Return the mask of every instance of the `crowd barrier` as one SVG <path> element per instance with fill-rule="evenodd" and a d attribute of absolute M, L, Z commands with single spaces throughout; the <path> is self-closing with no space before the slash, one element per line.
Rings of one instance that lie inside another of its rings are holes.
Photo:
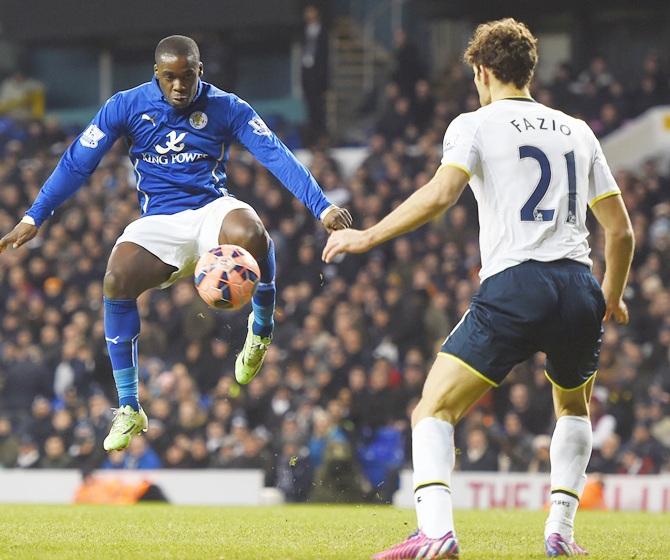
<path fill-rule="evenodd" d="M 281 493 L 275 489 L 263 487 L 264 472 L 257 470 L 164 470 L 150 471 L 96 471 L 95 476 L 120 479 L 126 482 L 145 481 L 158 485 L 171 503 L 187 505 L 237 505 L 254 506 L 282 503 Z M 452 495 L 455 509 L 513 508 L 539 510 L 545 507 L 549 494 L 549 476 L 544 474 L 513 473 L 473 473 L 455 472 L 452 477 Z M 75 470 L 31 470 L 9 469 L 0 472 L 0 503 L 22 503 L 61 504 L 72 503 L 77 489 L 81 483 L 81 474 Z M 670 474 L 641 476 L 611 475 L 602 477 L 604 505 L 607 510 L 670 512 Z M 396 507 L 413 508 L 412 472 L 404 469 L 400 476 L 400 487 L 392 500 Z"/>
<path fill-rule="evenodd" d="M 138 471 L 130 470 L 97 471 L 94 476 L 118 478 L 126 482 L 145 481 L 158 485 L 170 503 L 188 505 L 243 505 L 248 506 L 261 505 L 268 502 L 268 494 L 264 488 L 264 473 L 260 470 L 165 470 Z M 83 480 L 78 470 L 29 470 L 11 469 L 0 471 L 0 503 L 38 503 L 63 504 L 72 502 L 76 491 Z"/>
<path fill-rule="evenodd" d="M 550 488 L 548 474 L 513 473 L 478 473 L 454 472 L 451 483 L 453 504 L 456 509 L 474 509 L 515 508 L 537 510 L 543 509 L 548 500 Z M 604 505 L 606 509 L 615 511 L 622 510 L 631 511 L 670 512 L 670 474 L 637 476 L 625 475 L 602 475 Z M 413 487 L 411 470 L 404 470 L 400 476 L 400 488 L 394 495 L 394 505 L 407 508 L 413 508 Z"/>

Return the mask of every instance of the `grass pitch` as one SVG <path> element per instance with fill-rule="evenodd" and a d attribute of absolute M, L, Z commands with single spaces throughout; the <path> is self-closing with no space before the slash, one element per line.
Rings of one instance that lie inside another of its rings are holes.
<path fill-rule="evenodd" d="M 116 506 L 60 506 L 0 505 L 0 559 L 129 559 L 218 559 L 233 560 L 258 559 L 305 560 L 338 559 L 348 560 L 363 559 L 405 538 L 415 527 L 414 511 L 378 506 L 294 506 L 243 508 L 187 507 L 159 505 Z M 670 560 L 670 514 L 584 512 L 578 514 L 578 541 L 589 550 L 591 560 L 605 559 Z M 507 511 L 457 511 L 456 520 L 464 560 L 543 559 L 542 533 L 545 514 L 541 512 Z"/>

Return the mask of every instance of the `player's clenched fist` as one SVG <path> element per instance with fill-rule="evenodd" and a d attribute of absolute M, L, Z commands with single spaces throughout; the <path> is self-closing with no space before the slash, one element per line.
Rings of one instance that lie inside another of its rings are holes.
<path fill-rule="evenodd" d="M 37 226 L 24 222 L 20 222 L 15 226 L 13 230 L 0 239 L 0 253 L 2 253 L 7 247 L 18 248 L 36 236 L 39 230 Z"/>
<path fill-rule="evenodd" d="M 330 263 L 338 254 L 345 253 L 362 253 L 368 251 L 372 246 L 366 231 L 351 229 L 346 229 L 341 231 L 337 231 L 331 234 L 323 251 L 322 258 L 326 263 Z"/>
<path fill-rule="evenodd" d="M 613 317 L 616 322 L 623 325 L 628 324 L 629 320 L 629 315 L 626 303 L 621 299 L 611 302 L 608 301 L 604 318 L 605 322 L 609 320 Z"/>
<path fill-rule="evenodd" d="M 353 220 L 351 215 L 347 209 L 337 207 L 333 206 L 323 218 L 322 222 L 325 228 L 330 232 L 345 229 L 351 227 Z"/>

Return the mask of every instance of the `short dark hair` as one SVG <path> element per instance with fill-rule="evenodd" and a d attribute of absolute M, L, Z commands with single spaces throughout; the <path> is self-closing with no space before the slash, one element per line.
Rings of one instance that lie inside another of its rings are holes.
<path fill-rule="evenodd" d="M 506 18 L 481 24 L 477 27 L 464 54 L 464 61 L 471 66 L 483 66 L 490 69 L 498 80 L 505 83 L 512 83 L 520 88 L 527 86 L 532 78 L 538 58 L 537 49 L 537 40 L 525 24 L 512 18 Z"/>
<path fill-rule="evenodd" d="M 157 45 L 155 51 L 155 62 L 159 63 L 160 59 L 166 56 L 184 56 L 188 58 L 194 58 L 198 63 L 200 60 L 200 52 L 197 44 L 192 38 L 181 35 L 172 35 L 162 39 Z"/>

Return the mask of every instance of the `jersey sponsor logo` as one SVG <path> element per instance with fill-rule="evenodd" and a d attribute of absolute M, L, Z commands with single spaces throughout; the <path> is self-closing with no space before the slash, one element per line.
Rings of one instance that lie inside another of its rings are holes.
<path fill-rule="evenodd" d="M 166 154 L 172 151 L 177 152 L 181 152 L 185 149 L 185 144 L 183 141 L 187 133 L 186 132 L 178 133 L 175 131 L 170 131 L 166 136 L 168 139 L 165 148 L 159 144 L 156 145 L 155 148 L 158 153 L 162 155 Z"/>
<path fill-rule="evenodd" d="M 205 113 L 200 111 L 196 111 L 190 115 L 189 120 L 190 125 L 194 128 L 198 130 L 202 129 L 206 126 L 208 122 L 208 118 Z"/>
<path fill-rule="evenodd" d="M 269 136 L 273 133 L 271 131 L 260 117 L 255 117 L 247 123 L 253 128 L 253 133 L 262 136 Z"/>
<path fill-rule="evenodd" d="M 175 164 L 192 163 L 208 157 L 208 154 L 197 152 L 187 152 L 168 154 L 162 154 L 160 155 L 144 152 L 141 157 L 144 162 L 156 165 L 166 165 Z"/>
<path fill-rule="evenodd" d="M 82 146 L 93 149 L 98 147 L 100 141 L 106 136 L 95 124 L 91 124 L 81 135 L 79 141 Z"/>

